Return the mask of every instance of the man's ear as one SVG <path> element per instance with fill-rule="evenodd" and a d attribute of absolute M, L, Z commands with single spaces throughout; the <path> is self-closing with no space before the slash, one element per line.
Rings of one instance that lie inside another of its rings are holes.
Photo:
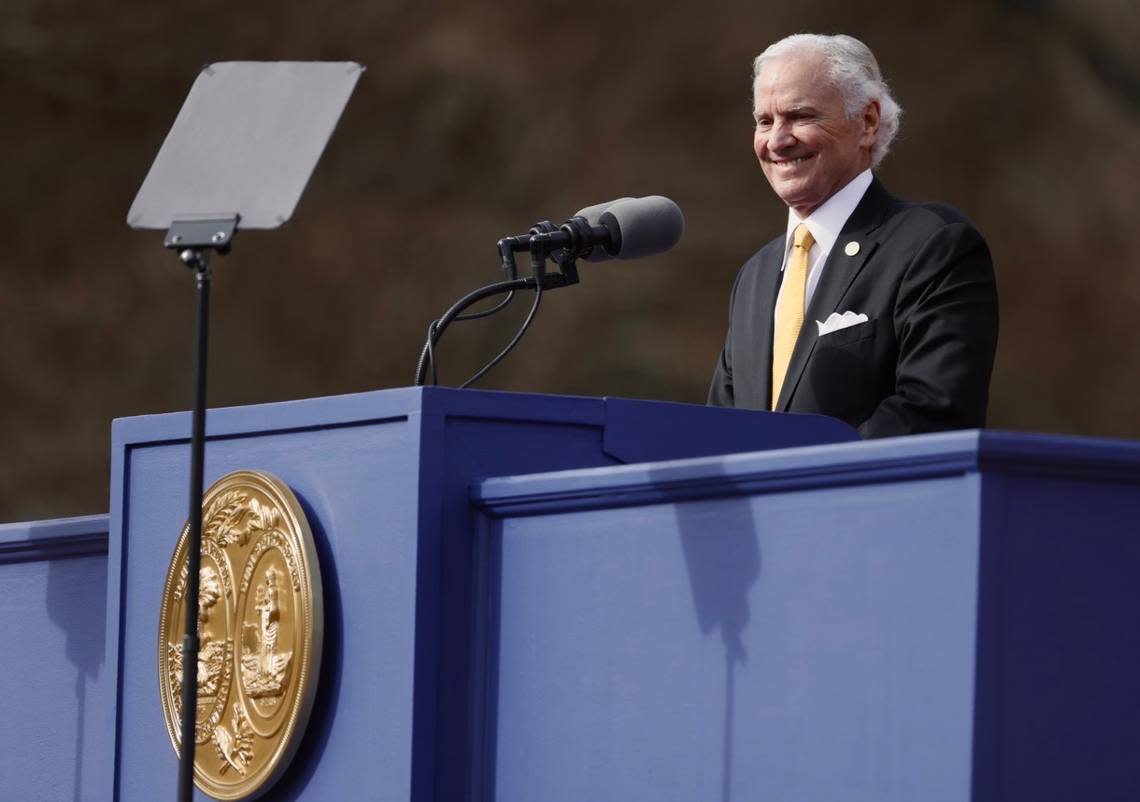
<path fill-rule="evenodd" d="M 868 148 L 872 147 L 876 141 L 880 120 L 880 103 L 876 100 L 871 100 L 866 105 L 861 116 L 862 132 L 860 141 L 862 145 Z"/>

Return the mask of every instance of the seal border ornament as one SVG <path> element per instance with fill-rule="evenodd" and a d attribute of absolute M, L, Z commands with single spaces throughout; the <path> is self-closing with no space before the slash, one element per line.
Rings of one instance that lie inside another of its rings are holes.
<path fill-rule="evenodd" d="M 320 671 L 323 645 L 323 588 L 315 543 L 307 518 L 295 495 L 282 480 L 265 471 L 237 470 L 220 477 L 205 492 L 202 500 L 204 541 L 224 549 L 233 543 L 234 534 L 219 520 L 234 508 L 227 500 L 234 498 L 237 488 L 249 488 L 269 499 L 281 518 L 265 528 L 260 537 L 272 536 L 292 542 L 296 565 L 289 565 L 291 575 L 287 582 L 299 600 L 295 607 L 298 638 L 293 648 L 296 677 L 281 705 L 289 710 L 280 728 L 282 735 L 264 761 L 237 782 L 221 784 L 204 769 L 202 751 L 195 750 L 194 782 L 201 791 L 219 800 L 246 800 L 263 795 L 280 779 L 297 751 L 313 708 Z M 169 644 L 181 642 L 183 631 L 182 619 L 170 620 L 186 570 L 190 524 L 183 525 L 164 582 L 158 630 L 158 681 L 164 720 L 175 754 L 181 754 L 180 720 L 175 704 L 179 688 L 171 686 Z M 221 567 L 230 574 L 233 593 L 231 619 L 226 623 L 232 647 L 227 652 L 227 660 L 240 659 L 239 643 L 242 629 L 242 596 L 236 580 L 246 569 L 253 570 L 253 558 L 247 556 L 247 565 Z M 241 682 L 240 669 L 232 671 L 231 686 L 224 704 L 236 721 L 245 714 L 237 705 L 245 703 L 236 685 Z M 252 507 L 256 518 L 263 512 L 255 502 Z M 245 530 L 236 537 L 249 536 Z"/>

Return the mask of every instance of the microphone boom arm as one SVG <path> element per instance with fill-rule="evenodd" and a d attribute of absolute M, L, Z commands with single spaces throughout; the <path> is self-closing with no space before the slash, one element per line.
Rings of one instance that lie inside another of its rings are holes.
<path fill-rule="evenodd" d="M 574 257 L 560 262 L 558 272 L 547 273 L 545 263 L 547 258 L 553 248 L 564 245 L 565 233 L 559 230 L 528 235 L 525 245 L 515 243 L 520 237 L 505 238 L 499 242 L 499 249 L 506 267 L 506 253 L 518 250 L 530 250 L 533 276 L 524 278 L 514 278 L 477 288 L 460 299 L 431 326 L 417 365 L 415 380 L 415 386 L 424 386 L 428 368 L 434 361 L 434 350 L 447 327 L 472 305 L 486 298 L 525 289 L 548 290 L 575 284 L 580 282 Z"/>

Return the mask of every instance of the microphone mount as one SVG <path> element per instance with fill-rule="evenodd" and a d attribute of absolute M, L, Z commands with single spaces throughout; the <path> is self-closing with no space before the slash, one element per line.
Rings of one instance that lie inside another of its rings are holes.
<path fill-rule="evenodd" d="M 536 247 L 544 250 L 546 255 L 560 265 L 573 265 L 575 259 L 589 257 L 599 246 L 612 255 L 621 250 L 621 230 L 615 225 L 593 224 L 583 216 L 574 216 L 560 226 L 548 220 L 536 223 L 527 234 L 505 237 L 499 240 L 497 244 L 505 273 L 511 278 L 510 266 L 514 263 L 514 253 L 530 250 L 533 256 Z"/>
<path fill-rule="evenodd" d="M 481 287 L 464 296 L 429 326 L 428 334 L 417 365 L 415 380 L 415 386 L 424 386 L 428 368 L 434 369 L 436 361 L 434 351 L 444 332 L 451 323 L 465 319 L 463 312 L 474 304 L 487 298 L 523 290 L 533 290 L 536 295 L 535 305 L 520 331 L 504 351 L 463 386 L 467 386 L 504 358 L 517 343 L 532 321 L 543 291 L 574 285 L 580 282 L 574 251 L 566 246 L 572 242 L 569 234 L 549 221 L 537 223 L 530 234 L 499 239 L 498 248 L 506 280 Z M 531 256 L 531 277 L 518 278 L 515 252 L 529 251 Z M 557 271 L 548 273 L 546 261 L 555 255 L 555 249 L 559 249 L 556 259 Z"/>
<path fill-rule="evenodd" d="M 660 195 L 641 198 L 624 198 L 584 208 L 560 226 L 546 219 L 534 225 L 527 234 L 504 237 L 497 244 L 504 281 L 486 286 L 464 296 L 439 319 L 431 323 L 416 371 L 416 386 L 423 385 L 430 365 L 434 384 L 436 376 L 435 346 L 448 326 L 454 321 L 488 317 L 506 307 L 517 290 L 532 289 L 535 294 L 533 307 L 517 334 L 500 354 L 460 387 L 466 387 L 476 381 L 508 354 L 528 328 L 536 313 L 543 291 L 579 283 L 576 260 L 634 259 L 666 251 L 679 241 L 684 227 L 683 215 L 674 202 Z M 498 294 L 506 294 L 506 298 L 492 308 L 464 315 L 464 310 L 483 299 Z M 528 250 L 531 258 L 531 277 L 519 279 L 515 254 Z M 546 260 L 551 258 L 558 270 L 548 271 Z"/>

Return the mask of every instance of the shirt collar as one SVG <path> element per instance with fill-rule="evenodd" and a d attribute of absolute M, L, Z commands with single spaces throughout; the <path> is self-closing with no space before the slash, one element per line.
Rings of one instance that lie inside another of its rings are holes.
<path fill-rule="evenodd" d="M 792 243 L 795 229 L 801 223 L 806 224 L 822 254 L 829 253 L 837 240 L 846 222 L 853 212 L 872 182 L 872 171 L 868 168 L 858 175 L 805 218 L 801 218 L 795 211 L 789 208 L 786 236 L 785 259 Z"/>

